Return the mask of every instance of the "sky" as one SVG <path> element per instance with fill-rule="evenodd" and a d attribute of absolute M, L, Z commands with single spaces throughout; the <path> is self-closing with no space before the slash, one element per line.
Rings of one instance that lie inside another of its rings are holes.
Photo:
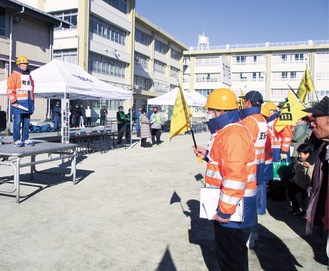
<path fill-rule="evenodd" d="M 284 42 L 318 40 L 329 40 L 329 0 L 136 0 L 136 11 L 144 17 L 174 37 L 188 47 L 197 47 L 198 40 L 198 36 L 203 34 L 208 37 L 210 46 L 216 46 L 230 44 L 249 44 L 271 42 Z"/>

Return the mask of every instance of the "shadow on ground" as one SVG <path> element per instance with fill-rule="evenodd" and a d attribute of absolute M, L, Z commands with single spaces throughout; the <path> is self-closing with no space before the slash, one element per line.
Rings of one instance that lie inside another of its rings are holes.
<path fill-rule="evenodd" d="M 303 239 L 312 247 L 315 261 L 326 266 L 328 265 L 328 260 L 326 254 L 326 242 L 327 236 L 323 235 L 322 236 L 314 235 L 306 235 L 306 221 L 305 217 L 296 216 L 292 216 L 288 214 L 291 208 L 288 200 L 280 201 L 274 201 L 268 198 L 267 203 L 267 209 L 270 215 L 277 220 L 281 221 L 285 223 L 298 235 Z"/>
<path fill-rule="evenodd" d="M 72 176 L 64 176 L 70 174 L 71 168 L 67 168 L 71 166 L 71 161 L 67 161 L 62 163 L 56 167 L 40 171 L 36 170 L 31 177 L 31 173 L 20 174 L 20 183 L 21 189 L 24 187 L 28 187 L 32 192 L 25 195 L 20 194 L 20 201 L 21 203 L 32 197 L 42 191 L 48 188 L 67 182 L 72 182 Z M 82 181 L 95 171 L 88 170 L 76 169 L 76 185 Z M 0 185 L 5 185 L 9 187 L 13 186 L 13 177 L 0 177 Z M 16 194 L 1 192 L 0 195 L 16 198 Z M 87 157 L 81 156 L 77 158 L 77 164 L 85 159 Z"/>
<path fill-rule="evenodd" d="M 213 221 L 209 221 L 205 219 L 199 219 L 199 208 L 200 204 L 198 200 L 193 199 L 186 202 L 189 208 L 189 211 L 184 211 L 185 215 L 190 217 L 191 221 L 191 227 L 188 232 L 189 234 L 189 242 L 193 244 L 199 245 L 202 252 L 203 259 L 209 271 L 216 271 L 220 270 L 218 264 L 216 257 L 215 245 L 214 228 Z"/>

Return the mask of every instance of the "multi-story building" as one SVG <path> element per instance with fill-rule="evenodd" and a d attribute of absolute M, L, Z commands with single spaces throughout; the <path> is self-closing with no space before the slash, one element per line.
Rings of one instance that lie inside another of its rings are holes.
<path fill-rule="evenodd" d="M 132 90 L 134 94 L 134 106 L 146 106 L 148 99 L 162 94 L 169 91 L 182 81 L 183 52 L 187 47 L 157 26 L 150 22 L 135 11 L 135 0 L 120 0 L 116 1 L 102 0 L 22 0 L 24 2 L 64 20 L 69 21 L 72 25 L 69 29 L 57 28 L 54 33 L 55 40 L 52 54 L 55 58 L 77 64 L 94 76 L 110 84 Z M 126 109 L 130 106 L 130 101 L 92 101 L 92 107 L 96 113 L 104 105 L 108 106 L 110 116 L 114 116 L 119 105 L 123 104 Z"/>
<path fill-rule="evenodd" d="M 206 96 L 215 88 L 228 87 L 234 91 L 238 96 L 241 91 L 245 93 L 251 90 L 257 90 L 262 93 L 265 101 L 281 102 L 286 99 L 290 85 L 296 92 L 306 68 L 309 68 L 314 84 L 316 91 L 310 95 L 309 100 L 316 100 L 316 94 L 320 100 L 324 96 L 329 94 L 329 41 L 319 41 L 291 42 L 237 45 L 209 46 L 209 38 L 200 34 L 198 47 L 190 47 L 189 50 L 184 52 L 184 67 L 183 88 L 187 90 L 195 90 Z"/>
<path fill-rule="evenodd" d="M 68 27 L 67 23 L 41 11 L 14 0 L 0 0 L 0 80 L 5 80 L 16 66 L 14 61 L 18 55 L 26 56 L 29 60 L 29 68 L 32 70 L 38 68 L 51 60 L 53 41 L 53 28 L 59 26 Z M 44 119 L 49 108 L 49 104 L 43 99 L 36 99 L 36 111 L 32 117 L 36 119 Z M 8 99 L 4 96 L 0 96 L 0 106 L 2 110 L 9 112 Z M 1 93 L 6 93 L 6 89 L 1 89 Z"/>

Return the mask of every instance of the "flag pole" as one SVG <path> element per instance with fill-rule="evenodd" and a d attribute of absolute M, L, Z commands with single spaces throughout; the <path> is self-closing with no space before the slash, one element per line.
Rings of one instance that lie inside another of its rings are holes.
<path fill-rule="evenodd" d="M 287 84 L 290 89 L 298 100 L 302 105 L 303 103 L 300 99 L 297 94 L 289 84 Z"/>
<path fill-rule="evenodd" d="M 194 145 L 195 148 L 197 148 L 197 146 L 194 134 L 192 125 L 190 120 L 190 116 L 189 118 L 186 108 L 187 105 L 186 104 L 185 98 L 183 99 L 182 100 L 183 107 L 184 109 L 184 113 L 186 117 L 190 127 L 190 130 Z M 184 95 L 182 89 L 180 85 L 179 86 L 179 91 L 181 91 L 181 95 L 183 96 Z"/>

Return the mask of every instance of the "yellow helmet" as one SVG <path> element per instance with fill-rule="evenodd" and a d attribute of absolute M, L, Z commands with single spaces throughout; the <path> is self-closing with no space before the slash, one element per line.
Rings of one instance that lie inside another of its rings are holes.
<path fill-rule="evenodd" d="M 268 102 L 265 104 L 266 106 L 269 110 L 273 110 L 277 111 L 277 105 L 276 105 L 272 102 Z"/>
<path fill-rule="evenodd" d="M 16 59 L 16 65 L 23 64 L 29 64 L 28 59 L 24 56 L 18 56 Z"/>
<path fill-rule="evenodd" d="M 270 110 L 266 104 L 265 104 L 261 106 L 261 114 L 266 117 L 268 117 L 266 118 L 270 117 Z"/>
<path fill-rule="evenodd" d="M 208 108 L 219 110 L 233 110 L 238 109 L 238 105 L 237 98 L 234 92 L 226 88 L 220 88 L 212 91 L 208 97 L 206 105 L 207 109 Z"/>

